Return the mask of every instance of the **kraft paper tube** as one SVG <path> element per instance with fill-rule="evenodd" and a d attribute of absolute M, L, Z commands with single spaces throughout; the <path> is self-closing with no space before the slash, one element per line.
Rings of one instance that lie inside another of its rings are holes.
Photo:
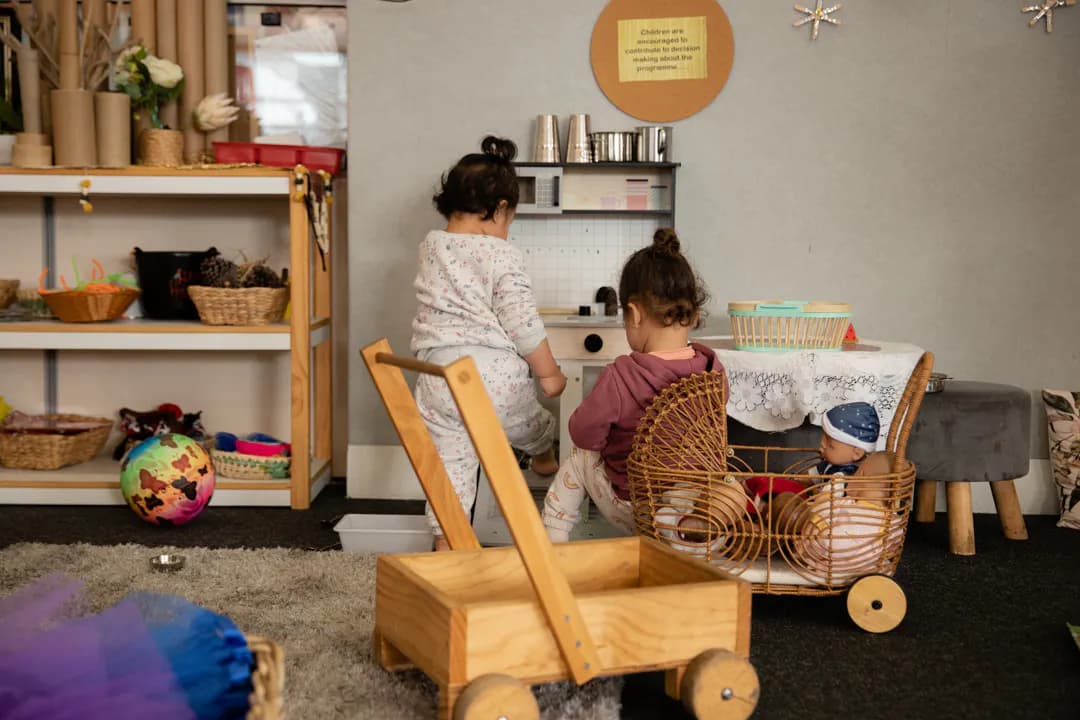
<path fill-rule="evenodd" d="M 150 53 L 155 53 L 156 47 L 156 33 L 155 0 L 131 0 L 131 37 L 142 44 Z"/>
<path fill-rule="evenodd" d="M 42 133 L 40 85 L 40 72 L 38 52 L 23 45 L 18 52 L 18 74 L 21 91 L 23 120 L 24 131 L 28 133 Z"/>
<path fill-rule="evenodd" d="M 180 126 L 184 134 L 184 158 L 187 163 L 199 162 L 204 146 L 204 135 L 194 127 L 192 115 L 194 108 L 204 95 L 204 22 L 203 3 L 196 0 L 185 0 L 182 7 L 177 14 L 177 39 L 179 63 L 184 72 L 184 84 L 180 102 Z"/>
<path fill-rule="evenodd" d="M 176 23 L 177 0 L 156 0 L 156 38 L 157 56 L 178 63 Z M 158 110 L 162 123 L 173 130 L 178 128 L 178 103 L 174 100 L 164 105 Z"/>
<path fill-rule="evenodd" d="M 54 122 L 54 129 L 53 133 L 56 165 L 71 167 L 91 167 L 96 165 L 96 139 L 94 105 L 94 93 L 86 90 L 59 89 L 51 91 L 52 111 Z"/>
<path fill-rule="evenodd" d="M 229 76 L 227 6 L 227 0 L 205 0 L 205 96 L 221 93 L 229 95 Z M 229 132 L 227 127 L 213 131 L 207 135 L 207 143 L 229 141 Z"/>
<path fill-rule="evenodd" d="M 78 89 L 81 85 L 81 71 L 78 44 L 78 25 L 77 0 L 62 0 L 59 6 L 58 28 L 59 36 L 59 73 L 60 89 Z"/>
<path fill-rule="evenodd" d="M 32 133 L 22 132 L 15 135 L 15 141 L 16 145 L 48 146 L 49 140 L 47 135 L 43 133 Z"/>
<path fill-rule="evenodd" d="M 128 167 L 131 163 L 131 108 L 130 99 L 126 94 L 117 92 L 95 92 L 97 159 L 99 167 Z"/>
<path fill-rule="evenodd" d="M 12 149 L 12 166 L 25 168 L 46 167 L 52 166 L 52 147 L 47 145 L 17 144 Z"/>
<path fill-rule="evenodd" d="M 84 24 L 88 22 L 92 25 L 99 27 L 107 31 L 108 29 L 105 8 L 106 3 L 105 0 L 84 0 L 83 20 Z"/>

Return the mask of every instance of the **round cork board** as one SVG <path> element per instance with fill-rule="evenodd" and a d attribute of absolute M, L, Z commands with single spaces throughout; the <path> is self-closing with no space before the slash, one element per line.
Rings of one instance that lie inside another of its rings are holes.
<path fill-rule="evenodd" d="M 705 108 L 722 89 L 730 74 L 734 57 L 734 41 L 730 20 L 716 0 L 611 0 L 597 20 L 591 39 L 591 63 L 597 83 L 610 101 L 625 113 L 648 122 L 668 122 L 686 118 Z"/>

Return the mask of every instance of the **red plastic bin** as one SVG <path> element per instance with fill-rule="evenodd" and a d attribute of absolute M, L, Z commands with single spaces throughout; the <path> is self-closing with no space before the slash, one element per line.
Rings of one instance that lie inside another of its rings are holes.
<path fill-rule="evenodd" d="M 214 142 L 215 161 L 219 163 L 256 163 L 260 165 L 272 167 L 291 168 L 301 164 L 312 170 L 323 170 L 331 174 L 338 174 L 342 168 L 345 152 L 338 148 L 315 146 L 282 145 L 258 143 Z"/>

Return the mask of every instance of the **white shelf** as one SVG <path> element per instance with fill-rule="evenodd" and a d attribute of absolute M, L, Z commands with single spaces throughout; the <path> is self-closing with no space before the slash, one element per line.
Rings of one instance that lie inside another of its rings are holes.
<path fill-rule="evenodd" d="M 120 320 L 104 323 L 65 323 L 57 321 L 0 322 L 0 349 L 25 350 L 236 350 L 261 351 L 286 351 L 290 349 L 290 326 L 286 324 L 250 327 L 212 326 L 195 321 L 169 321 L 139 319 L 135 320 Z"/>
<path fill-rule="evenodd" d="M 88 462 L 54 471 L 22 470 L 0 467 L 0 504 L 87 505 L 125 505 L 119 484 L 119 463 L 106 455 Z M 290 503 L 290 480 L 247 480 L 218 477 L 210 506 L 275 506 L 288 507 Z M 311 495 L 312 501 L 330 480 L 330 464 L 328 460 L 311 459 Z"/>
<path fill-rule="evenodd" d="M 293 186 L 289 171 L 256 168 L 228 170 L 179 170 L 131 168 L 113 171 L 98 169 L 57 169 L 36 171 L 5 169 L 0 173 L 0 194 L 15 194 L 48 196 L 79 195 L 82 191 L 81 181 L 89 179 L 91 184 L 88 190 L 90 197 L 105 195 L 136 196 L 225 196 L 240 197 L 267 196 L 286 197 Z"/>

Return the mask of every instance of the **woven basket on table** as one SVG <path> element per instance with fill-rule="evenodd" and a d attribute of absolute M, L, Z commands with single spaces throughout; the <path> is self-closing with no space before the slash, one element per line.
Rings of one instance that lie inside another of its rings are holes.
<path fill-rule="evenodd" d="M 219 288 L 193 285 L 188 287 L 188 292 L 197 309 L 202 322 L 211 325 L 265 325 L 279 322 L 282 318 L 289 299 L 289 288 Z"/>
<path fill-rule="evenodd" d="M 252 480 L 290 480 L 291 457 L 282 455 L 268 456 L 261 456 L 235 452 L 222 451 L 212 446 L 210 452 L 215 474 L 221 477 Z"/>
<path fill-rule="evenodd" d="M 99 422 L 101 427 L 70 434 L 29 433 L 0 430 L 0 465 L 12 468 L 36 470 L 51 470 L 88 461 L 100 454 L 107 440 L 114 422 L 106 418 L 66 414 L 47 415 L 50 420 L 65 421 Z"/>
<path fill-rule="evenodd" d="M 250 697 L 250 708 L 246 716 L 248 720 L 278 720 L 284 716 L 283 707 L 284 672 L 284 653 L 280 646 L 272 641 L 260 637 L 250 636 L 248 640 L 248 646 L 254 656 L 255 664 L 251 678 L 253 686 L 253 691 Z"/>
<path fill-rule="evenodd" d="M 127 309 L 141 293 L 140 289 L 120 288 L 116 292 L 98 293 L 87 292 L 78 290 L 45 292 L 41 296 L 52 312 L 60 321 L 73 323 L 84 322 L 99 322 L 119 319 Z"/>

